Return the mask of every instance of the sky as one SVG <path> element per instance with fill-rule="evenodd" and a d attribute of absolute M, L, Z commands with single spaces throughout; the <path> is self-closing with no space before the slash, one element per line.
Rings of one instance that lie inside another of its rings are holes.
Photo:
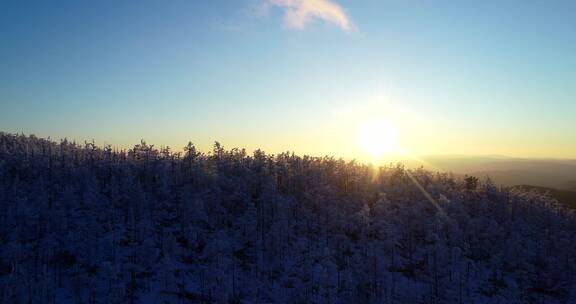
<path fill-rule="evenodd" d="M 2 0 L 0 4 L 0 131 L 29 134 L 56 139 L 93 140 L 98 144 L 129 148 L 143 139 L 158 146 L 167 145 L 178 151 L 190 140 L 206 152 L 216 140 L 227 148 L 238 147 L 251 151 L 259 148 L 272 153 L 292 150 L 299 154 L 328 155 L 347 158 L 372 159 L 395 155 L 504 155 L 516 157 L 576 158 L 576 1 L 301 0 L 221 0 L 201 1 L 179 0 L 154 1 Z"/>

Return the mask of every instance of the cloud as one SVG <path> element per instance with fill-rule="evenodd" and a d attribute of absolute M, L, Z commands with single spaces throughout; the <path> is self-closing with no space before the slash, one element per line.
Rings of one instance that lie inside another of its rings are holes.
<path fill-rule="evenodd" d="M 289 28 L 299 30 L 303 30 L 308 22 L 314 18 L 335 24 L 343 30 L 349 32 L 352 28 L 352 23 L 342 7 L 335 3 L 328 0 L 266 0 L 265 4 L 267 7 L 274 6 L 284 9 L 284 23 Z"/>

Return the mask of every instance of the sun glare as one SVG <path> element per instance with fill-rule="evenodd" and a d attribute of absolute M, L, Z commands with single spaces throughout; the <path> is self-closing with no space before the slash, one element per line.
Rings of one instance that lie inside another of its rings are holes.
<path fill-rule="evenodd" d="M 397 141 L 397 132 L 393 127 L 384 120 L 375 120 L 371 121 L 367 121 L 360 126 L 359 133 L 359 139 L 361 148 L 368 154 L 369 154 L 373 161 L 379 160 L 386 157 L 392 157 L 402 155 L 402 150 Z"/>

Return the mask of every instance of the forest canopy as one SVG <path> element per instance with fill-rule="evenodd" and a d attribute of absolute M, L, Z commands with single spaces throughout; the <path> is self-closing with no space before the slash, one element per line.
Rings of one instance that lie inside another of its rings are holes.
<path fill-rule="evenodd" d="M 81 145 L 65 140 L 58 142 L 25 135 L 0 133 L 0 303 L 576 303 L 576 215 L 550 197 L 534 192 L 498 187 L 489 181 L 472 177 L 458 178 L 448 173 L 405 168 L 400 164 L 380 167 L 329 157 L 298 156 L 292 153 L 268 154 L 259 150 L 250 155 L 243 149 L 226 150 L 217 142 L 210 153 L 201 153 L 190 142 L 180 154 L 142 142 L 128 150 L 117 150 L 88 142 Z"/>

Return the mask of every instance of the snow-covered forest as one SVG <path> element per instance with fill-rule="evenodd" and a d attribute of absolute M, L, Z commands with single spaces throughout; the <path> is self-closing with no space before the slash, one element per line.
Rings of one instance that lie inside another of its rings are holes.
<path fill-rule="evenodd" d="M 290 153 L 271 155 L 258 150 L 250 155 L 239 149 L 226 150 L 217 142 L 211 153 L 200 153 L 189 143 L 182 154 L 142 143 L 124 152 L 88 143 L 80 145 L 65 140 L 58 142 L 29 136 L 0 133 L 0 303 L 576 303 L 576 215 L 544 195 L 498 188 L 488 180 L 458 179 L 449 174 L 406 169 L 399 165 L 376 168 L 369 165 L 326 157 L 297 156 Z"/>

